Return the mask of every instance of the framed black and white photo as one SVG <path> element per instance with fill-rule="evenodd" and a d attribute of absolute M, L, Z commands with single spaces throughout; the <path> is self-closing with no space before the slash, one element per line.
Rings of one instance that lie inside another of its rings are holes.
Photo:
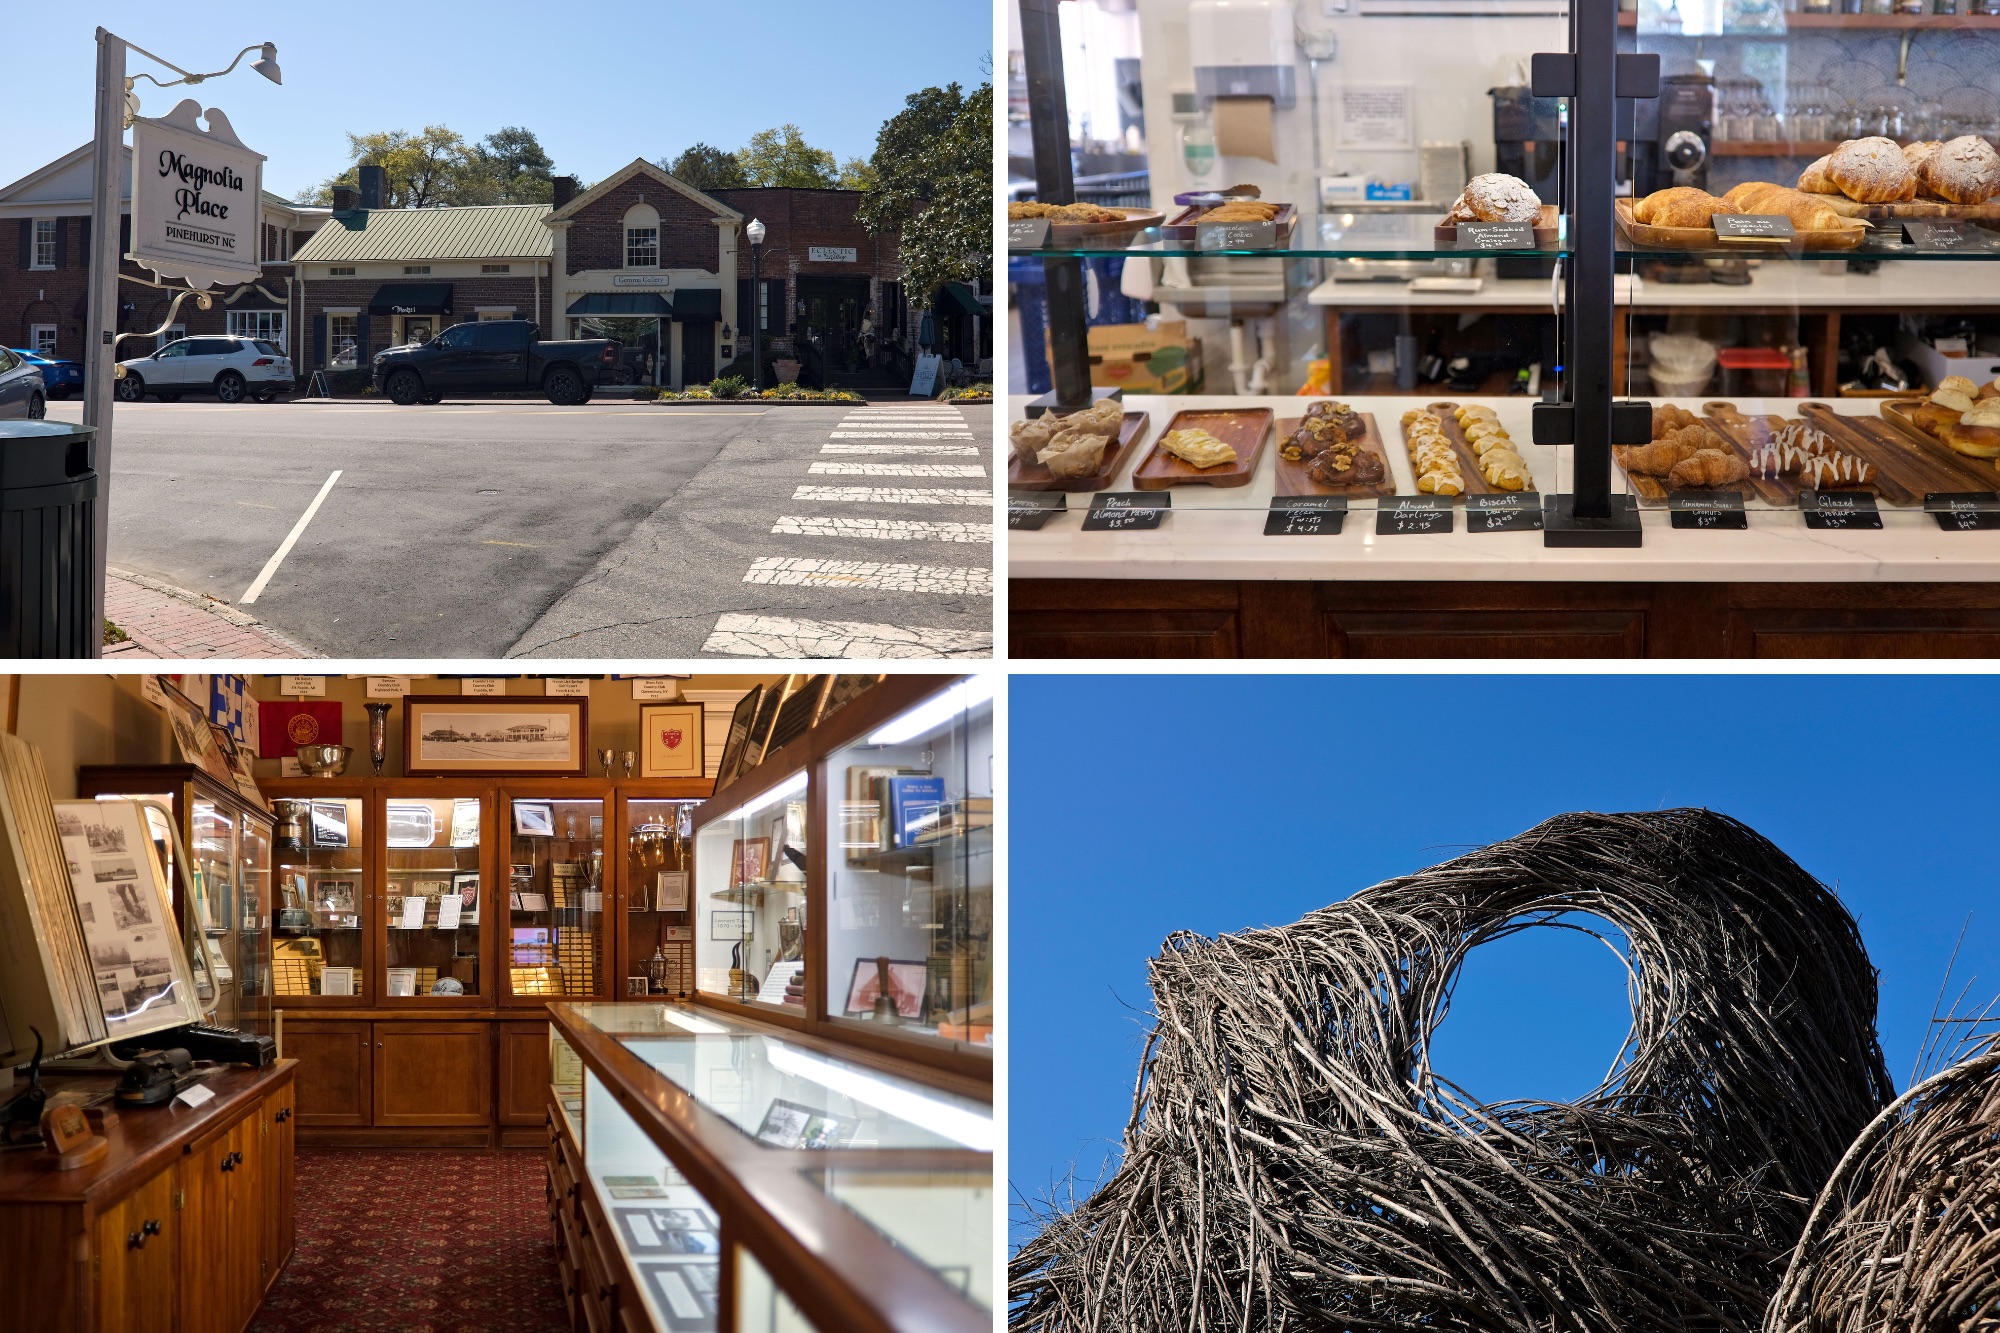
<path fill-rule="evenodd" d="M 525 837 L 552 837 L 554 833 L 552 806 L 548 803 L 534 802 L 516 802 L 513 807 L 515 834 Z"/>
<path fill-rule="evenodd" d="M 689 1258 L 678 1261 L 639 1264 L 639 1270 L 669 1333 L 713 1333 L 719 1317 L 719 1288 L 720 1262 L 714 1259 Z"/>
<path fill-rule="evenodd" d="M 753 723 L 765 690 L 762 684 L 753 687 L 739 699 L 732 713 L 716 775 L 716 785 L 719 789 L 734 778 L 741 769 Z"/>
<path fill-rule="evenodd" d="M 349 844 L 348 808 L 345 801 L 311 801 L 312 845 L 321 848 L 346 848 Z"/>
<path fill-rule="evenodd" d="M 498 776 L 522 774 L 585 777 L 588 754 L 588 698 L 505 696 L 496 697 L 412 696 L 404 698 L 405 772 L 410 776 Z"/>

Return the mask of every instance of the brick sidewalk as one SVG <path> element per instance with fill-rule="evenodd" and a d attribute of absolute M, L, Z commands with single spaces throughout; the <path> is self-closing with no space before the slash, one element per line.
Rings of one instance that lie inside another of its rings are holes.
<path fill-rule="evenodd" d="M 113 570 L 106 581 L 105 616 L 129 636 L 128 641 L 103 647 L 102 657 L 177 659 L 258 659 L 307 658 L 320 656 L 227 603 L 127 571 Z"/>

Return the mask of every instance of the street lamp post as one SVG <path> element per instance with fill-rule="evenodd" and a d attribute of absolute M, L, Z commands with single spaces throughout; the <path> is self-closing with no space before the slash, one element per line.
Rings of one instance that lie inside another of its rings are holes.
<path fill-rule="evenodd" d="M 753 218 L 746 227 L 746 234 L 752 245 L 753 257 L 753 283 L 751 297 L 750 327 L 753 355 L 753 373 L 751 385 L 753 392 L 761 392 L 761 334 L 763 330 L 761 274 L 761 246 L 768 231 L 760 220 Z"/>
<path fill-rule="evenodd" d="M 126 53 L 131 49 L 184 77 L 167 83 L 142 73 L 160 88 L 199 83 L 231 72 L 251 50 L 260 53 L 252 68 L 274 83 L 282 84 L 274 43 L 246 46 L 224 71 L 195 75 L 98 27 L 92 203 L 83 423 L 94 430 L 91 461 L 98 478 L 93 537 L 94 576 L 89 641 L 93 656 L 101 655 L 105 586 L 107 574 L 113 383 L 117 361 L 118 282 L 123 134 L 137 105 L 131 93 L 136 80 L 126 76 Z"/>

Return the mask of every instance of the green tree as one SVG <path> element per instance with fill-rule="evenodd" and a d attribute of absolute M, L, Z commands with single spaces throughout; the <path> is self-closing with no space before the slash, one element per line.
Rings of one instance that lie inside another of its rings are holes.
<path fill-rule="evenodd" d="M 876 233 L 901 229 L 900 250 L 908 289 L 917 302 L 927 305 L 936 291 L 948 281 L 975 282 L 992 276 L 992 87 L 989 81 L 967 96 L 957 84 L 927 88 L 907 96 L 905 109 L 882 125 L 870 164 L 872 179 L 857 214 L 864 226 Z"/>
<path fill-rule="evenodd" d="M 736 153 L 750 185 L 760 187 L 837 188 L 841 170 L 831 152 L 808 145 L 797 125 L 788 123 L 783 126 L 758 132 Z"/>
<path fill-rule="evenodd" d="M 705 191 L 749 186 L 750 182 L 736 154 L 698 142 L 670 161 L 664 158 L 657 162 L 659 166 L 677 179 L 695 189 Z"/>
<path fill-rule="evenodd" d="M 875 177 L 872 163 L 867 159 L 857 157 L 850 159 L 841 166 L 837 180 L 838 188 L 864 192 L 873 186 Z"/>
<path fill-rule="evenodd" d="M 503 128 L 473 145 L 447 126 L 433 125 L 416 134 L 400 130 L 348 135 L 350 166 L 312 191 L 302 202 L 329 205 L 335 186 L 357 186 L 359 166 L 374 165 L 385 169 L 384 208 L 417 208 L 448 205 L 549 202 L 553 196 L 553 165 L 531 131 L 518 127 Z"/>
<path fill-rule="evenodd" d="M 548 203 L 553 201 L 553 163 L 531 130 L 519 126 L 503 128 L 485 137 L 472 153 L 472 163 L 493 187 L 496 203 Z"/>

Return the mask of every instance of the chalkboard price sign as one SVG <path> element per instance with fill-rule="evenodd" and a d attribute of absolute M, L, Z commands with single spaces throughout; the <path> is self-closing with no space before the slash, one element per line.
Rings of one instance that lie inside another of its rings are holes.
<path fill-rule="evenodd" d="M 1341 532 L 1348 506 L 1345 496 L 1276 497 L 1272 502 L 1264 529 L 1264 535 L 1281 536 L 1300 536 L 1337 535 Z"/>
<path fill-rule="evenodd" d="M 1171 506 L 1171 497 L 1164 492 L 1127 492 L 1123 493 L 1103 493 L 1094 497 L 1082 523 L 1083 531 L 1112 531 L 1157 529 Z"/>
<path fill-rule="evenodd" d="M 1467 527 L 1468 532 L 1491 532 L 1521 530 L 1539 530 L 1544 526 L 1541 496 L 1533 491 L 1504 494 L 1475 495 L 1466 497 Z"/>
<path fill-rule="evenodd" d="M 2000 529 L 2000 492 L 1964 492 L 1960 493 L 1926 493 L 1924 501 L 1925 510 L 1932 514 L 1938 525 L 1943 531 L 1971 531 Z"/>
<path fill-rule="evenodd" d="M 1011 219 L 1008 224 L 1007 243 L 1010 252 L 1039 250 L 1046 247 L 1051 220 L 1044 218 Z"/>
<path fill-rule="evenodd" d="M 1712 217 L 1712 228 L 1719 240 L 1743 240 L 1790 241 L 1797 237 L 1791 218 L 1780 215 L 1738 214 L 1717 214 Z"/>
<path fill-rule="evenodd" d="M 1978 250 L 1991 249 L 1991 244 L 1982 230 L 1968 230 L 1968 224 L 1962 221 L 1906 220 L 1902 225 L 1903 236 L 1908 244 L 1920 250 L 1935 251 Z"/>
<path fill-rule="evenodd" d="M 1864 491 L 1802 491 L 1798 502 L 1807 527 L 1813 529 L 1880 529 L 1883 525 L 1875 494 Z"/>
<path fill-rule="evenodd" d="M 1040 530 L 1054 515 L 1067 511 L 1066 495 L 1062 492 L 1010 492 L 1008 498 L 1008 529 L 1013 530 Z"/>
<path fill-rule="evenodd" d="M 1271 249 L 1278 245 L 1277 225 L 1274 221 L 1249 222 L 1197 223 L 1197 247 L 1202 250 Z"/>
<path fill-rule="evenodd" d="M 1515 222 L 1462 222 L 1457 225 L 1457 249 L 1484 250 L 1534 250 L 1536 245 L 1531 221 Z"/>
<path fill-rule="evenodd" d="M 1406 497 L 1386 497 L 1378 501 L 1376 535 L 1405 535 L 1453 532 L 1454 519 L 1450 496 L 1417 495 Z"/>
<path fill-rule="evenodd" d="M 1747 530 L 1747 519 L 1742 495 L 1733 492 L 1709 493 L 1669 491 L 1670 525 L 1677 529 L 1720 530 Z"/>

